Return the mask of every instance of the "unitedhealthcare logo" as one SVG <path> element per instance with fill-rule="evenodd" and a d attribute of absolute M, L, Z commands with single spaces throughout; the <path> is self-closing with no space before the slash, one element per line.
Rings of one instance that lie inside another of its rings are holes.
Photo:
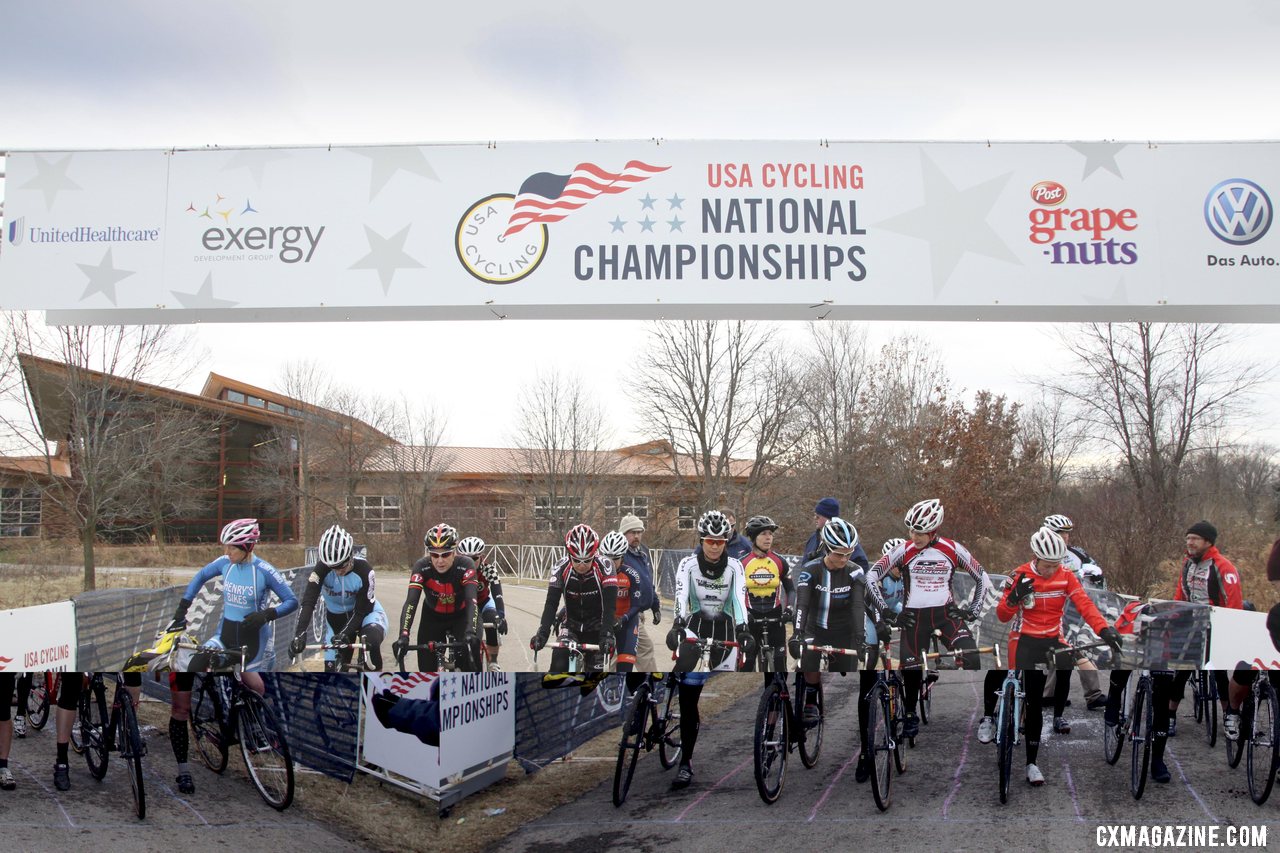
<path fill-rule="evenodd" d="M 19 245 L 23 242 L 24 226 L 25 217 L 20 217 L 8 223 L 7 232 L 8 242 L 12 245 Z"/>
<path fill-rule="evenodd" d="M 1249 245 L 1261 239 L 1268 232 L 1273 216 L 1273 209 L 1267 193 L 1256 183 L 1242 178 L 1224 180 L 1213 187 L 1206 197 L 1204 211 L 1206 223 L 1211 231 L 1221 240 L 1235 246 Z"/>

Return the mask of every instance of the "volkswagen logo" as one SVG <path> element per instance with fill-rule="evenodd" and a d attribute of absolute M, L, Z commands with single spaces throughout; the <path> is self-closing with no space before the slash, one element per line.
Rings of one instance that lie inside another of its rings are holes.
<path fill-rule="evenodd" d="M 1272 221 L 1273 211 L 1269 197 L 1259 185 L 1246 179 L 1238 178 L 1223 181 L 1214 186 L 1206 197 L 1204 210 L 1206 223 L 1215 236 L 1227 243 L 1238 246 L 1250 245 L 1260 239 L 1267 233 Z"/>

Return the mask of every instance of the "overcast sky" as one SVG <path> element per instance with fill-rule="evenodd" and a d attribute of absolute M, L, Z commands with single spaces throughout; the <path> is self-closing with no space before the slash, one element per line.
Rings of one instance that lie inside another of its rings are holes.
<path fill-rule="evenodd" d="M 920 2 L 916 4 L 707 2 L 475 4 L 376 3 L 360 7 L 330 2 L 111 3 L 0 2 L 4 97 L 0 107 L 0 149 L 69 149 L 591 139 L 1132 140 L 1270 140 L 1279 139 L 1280 5 L 1260 0 L 1217 6 L 1196 2 L 1077 2 L 1066 4 Z M 186 390 L 197 390 L 208 369 L 270 388 L 289 359 L 316 358 L 345 383 L 431 402 L 451 412 L 447 440 L 455 444 L 508 444 L 511 403 L 538 367 L 578 370 L 618 414 L 620 441 L 639 440 L 627 430 L 626 371 L 645 341 L 642 322 L 486 322 L 203 326 L 198 335 L 210 354 Z M 1059 368 L 1063 358 L 1046 324 L 965 324 L 919 327 L 939 344 L 957 387 L 1033 397 L 1025 379 Z M 1280 408 L 1273 387 L 1260 400 L 1255 435 L 1280 445 Z M 1274 360 L 1280 328 L 1240 327 L 1252 357 Z M 483 403 L 472 413 L 450 405 L 449 391 Z M 872 325 L 872 341 L 885 342 L 900 325 Z M 783 334 L 800 339 L 802 324 L 779 324 Z"/>

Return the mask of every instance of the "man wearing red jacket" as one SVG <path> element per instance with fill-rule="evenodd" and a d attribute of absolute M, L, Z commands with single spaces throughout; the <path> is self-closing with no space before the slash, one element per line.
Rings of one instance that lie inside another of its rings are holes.
<path fill-rule="evenodd" d="M 1042 785 L 1045 779 L 1036 764 L 1042 721 L 1043 693 L 1046 675 L 1038 666 L 1047 663 L 1050 651 L 1067 647 L 1062 626 L 1066 603 L 1070 600 L 1086 622 L 1100 638 L 1119 652 L 1120 638 L 1115 628 L 1111 627 L 1089 597 L 1074 572 L 1063 567 L 1062 562 L 1067 555 L 1067 545 L 1061 536 L 1050 528 L 1042 527 L 1031 537 L 1030 544 L 1035 559 L 1018 567 L 1011 575 L 1007 590 L 997 604 L 997 617 L 1003 622 L 1013 621 L 1009 641 L 1009 658 L 1013 667 L 1022 670 L 1026 697 L 1024 730 L 1026 734 L 1027 780 L 1034 786 Z"/>
<path fill-rule="evenodd" d="M 1241 610 L 1243 598 L 1241 577 L 1237 569 L 1216 547 L 1217 529 L 1210 522 L 1202 520 L 1190 526 L 1186 532 L 1184 560 L 1175 592 L 1176 600 Z M 1223 709 L 1223 732 L 1233 740 L 1239 732 L 1239 713 L 1232 713 L 1228 699 L 1228 679 L 1226 671 L 1216 670 L 1212 672 Z M 1169 736 L 1176 735 L 1176 710 L 1185 693 L 1186 684 L 1192 674 L 1191 670 L 1181 670 L 1176 673 L 1170 701 L 1170 715 Z"/>

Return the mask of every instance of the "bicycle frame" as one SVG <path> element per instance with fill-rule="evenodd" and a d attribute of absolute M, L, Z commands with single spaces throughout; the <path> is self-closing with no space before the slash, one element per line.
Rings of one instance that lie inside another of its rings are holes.
<path fill-rule="evenodd" d="M 693 637 L 685 637 L 684 642 L 688 644 L 695 644 L 699 646 L 698 664 L 693 671 L 731 671 L 723 665 L 730 658 L 726 656 L 725 660 L 713 669 L 709 663 L 711 652 L 715 650 L 727 650 L 740 648 L 740 644 L 735 641 L 722 641 L 709 638 Z M 739 654 L 737 663 L 739 668 L 742 662 L 742 658 Z"/>
<path fill-rule="evenodd" d="M 346 663 L 341 663 L 341 657 L 334 661 L 339 672 L 354 671 L 374 671 L 368 652 L 368 647 L 364 642 L 357 641 L 346 644 L 336 644 L 332 643 L 310 644 L 304 647 L 304 653 L 318 651 L 324 652 L 331 651 L 343 652 L 349 650 L 353 653 L 351 657 Z M 291 664 L 297 661 L 297 657 L 291 657 Z"/>

